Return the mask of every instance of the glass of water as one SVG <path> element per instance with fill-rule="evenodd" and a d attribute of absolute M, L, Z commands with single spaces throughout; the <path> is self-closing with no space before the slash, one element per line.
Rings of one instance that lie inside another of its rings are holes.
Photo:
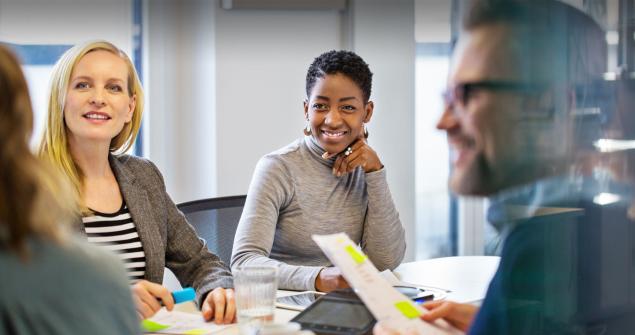
<path fill-rule="evenodd" d="M 277 268 L 272 266 L 241 266 L 233 271 L 238 321 L 241 327 L 258 328 L 262 325 L 273 321 L 275 308 L 275 300 L 277 288 Z"/>

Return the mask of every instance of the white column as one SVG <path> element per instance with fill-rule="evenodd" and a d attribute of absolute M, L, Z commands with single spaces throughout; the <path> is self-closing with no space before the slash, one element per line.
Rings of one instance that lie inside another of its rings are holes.
<path fill-rule="evenodd" d="M 485 210 L 485 200 L 482 198 L 466 197 L 459 197 L 458 220 L 458 254 L 462 256 L 477 255 L 484 255 L 484 231 L 486 223 Z"/>
<path fill-rule="evenodd" d="M 148 150 L 147 155 L 159 167 L 165 178 L 168 190 L 175 202 L 179 202 L 208 197 L 216 195 L 216 136 L 215 125 L 216 111 L 215 28 L 214 19 L 217 2 L 204 0 L 173 1 L 169 0 L 146 0 L 143 5 L 147 8 L 146 22 L 145 26 L 147 45 L 145 49 L 147 64 L 146 88 L 148 92 L 146 113 Z"/>

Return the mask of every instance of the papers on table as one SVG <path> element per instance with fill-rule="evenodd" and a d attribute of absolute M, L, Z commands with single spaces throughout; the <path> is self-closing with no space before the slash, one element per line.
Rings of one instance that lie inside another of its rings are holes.
<path fill-rule="evenodd" d="M 176 311 L 170 312 L 163 308 L 151 318 L 142 321 L 141 327 L 145 333 L 176 334 L 199 335 L 217 333 L 236 325 L 217 325 L 212 322 L 206 322 L 200 314 L 195 314 Z"/>
<path fill-rule="evenodd" d="M 329 235 L 313 235 L 314 240 L 333 264 L 339 268 L 345 278 L 378 321 L 385 323 L 389 327 L 404 333 L 432 334 L 464 334 L 459 330 L 453 327 L 443 320 L 439 320 L 433 323 L 426 323 L 418 318 L 425 310 L 394 289 L 389 282 L 382 277 L 377 269 L 367 257 L 349 237 L 343 233 Z"/>

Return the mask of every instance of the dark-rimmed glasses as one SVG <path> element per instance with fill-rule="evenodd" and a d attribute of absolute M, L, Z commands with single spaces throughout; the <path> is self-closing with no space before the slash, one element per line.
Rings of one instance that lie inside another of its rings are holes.
<path fill-rule="evenodd" d="M 524 94 L 538 94 L 545 90 L 545 85 L 541 84 L 509 81 L 485 80 L 484 81 L 464 82 L 456 84 L 446 90 L 443 94 L 443 96 L 446 107 L 452 109 L 453 112 L 457 114 L 462 114 L 466 111 L 471 95 L 476 91 L 480 90 L 501 91 L 505 91 Z"/>

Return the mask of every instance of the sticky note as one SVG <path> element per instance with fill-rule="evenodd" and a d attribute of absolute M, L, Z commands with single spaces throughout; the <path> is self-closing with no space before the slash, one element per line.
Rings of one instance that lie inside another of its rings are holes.
<path fill-rule="evenodd" d="M 420 316 L 420 312 L 408 301 L 400 301 L 395 304 L 396 308 L 405 316 L 410 319 L 416 318 Z"/>
<path fill-rule="evenodd" d="M 207 334 L 209 331 L 201 329 L 193 329 L 191 330 L 190 330 L 183 332 L 183 334 L 188 335 L 198 335 Z"/>
<path fill-rule="evenodd" d="M 360 253 L 356 248 L 351 245 L 349 245 L 345 247 L 345 249 L 351 256 L 356 263 L 359 264 L 363 263 L 367 258 L 364 254 Z"/>
<path fill-rule="evenodd" d="M 169 325 L 165 325 L 149 320 L 144 320 L 141 322 L 141 326 L 144 331 L 151 332 L 155 332 L 160 331 L 166 329 L 170 327 Z"/>

